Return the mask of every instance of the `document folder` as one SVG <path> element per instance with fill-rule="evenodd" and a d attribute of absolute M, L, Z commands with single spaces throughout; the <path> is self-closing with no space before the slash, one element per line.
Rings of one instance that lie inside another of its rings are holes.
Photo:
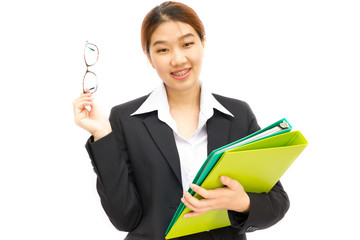
<path fill-rule="evenodd" d="M 269 192 L 276 183 L 285 172 L 305 148 L 308 143 L 302 134 L 298 131 L 291 132 L 291 125 L 284 119 L 275 123 L 244 138 L 218 149 L 214 150 L 208 157 L 199 171 L 193 182 L 194 183 L 206 189 L 215 189 L 223 186 L 219 179 L 222 176 L 227 176 L 240 182 L 246 191 L 256 193 Z M 227 210 L 213 210 L 199 216 L 190 218 L 183 218 L 183 215 L 191 211 L 181 202 L 166 232 L 166 239 L 168 239 L 210 230 L 231 225 L 228 216 Z M 201 196 L 189 189 L 189 192 L 196 198 L 201 199 Z"/>

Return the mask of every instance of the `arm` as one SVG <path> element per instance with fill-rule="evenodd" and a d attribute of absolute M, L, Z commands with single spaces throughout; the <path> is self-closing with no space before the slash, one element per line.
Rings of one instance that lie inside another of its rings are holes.
<path fill-rule="evenodd" d="M 139 196 L 133 179 L 131 166 L 129 162 L 125 141 L 120 130 L 113 130 L 113 132 L 101 139 L 93 143 L 91 137 L 86 145 L 88 151 L 97 176 L 97 190 L 101 199 L 102 205 L 111 222 L 118 230 L 125 231 L 130 231 L 136 227 L 140 220 L 142 215 L 142 210 Z"/>
<path fill-rule="evenodd" d="M 275 224 L 283 218 L 289 208 L 290 204 L 289 199 L 280 182 L 278 182 L 272 189 L 269 193 L 247 193 L 250 199 L 250 208 L 248 214 L 239 213 L 234 211 L 228 211 L 229 218 L 232 226 L 235 227 L 240 228 L 242 233 L 247 232 L 251 232 L 260 229 L 264 229 L 269 227 Z"/>
<path fill-rule="evenodd" d="M 91 159 L 92 164 L 97 175 L 97 189 L 101 199 L 102 206 L 113 224 L 116 228 L 122 231 L 130 231 L 137 226 L 142 215 L 142 210 L 139 197 L 134 182 L 132 174 L 132 169 L 128 158 L 127 149 L 121 125 L 113 111 L 110 116 L 110 120 L 103 114 L 95 103 L 92 95 L 88 92 L 82 94 L 73 102 L 75 123 L 93 135 L 85 145 Z M 86 106 L 90 106 L 91 110 L 87 110 Z"/>

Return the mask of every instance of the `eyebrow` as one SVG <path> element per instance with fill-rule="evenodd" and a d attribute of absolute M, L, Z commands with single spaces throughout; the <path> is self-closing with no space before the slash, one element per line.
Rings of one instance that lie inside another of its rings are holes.
<path fill-rule="evenodd" d="M 195 36 L 191 33 L 187 33 L 189 34 L 186 34 L 178 38 L 178 41 L 180 41 L 188 37 L 193 37 Z M 158 44 L 164 44 L 168 42 L 163 40 L 158 40 L 157 42 L 156 40 L 152 46 L 154 46 Z"/>

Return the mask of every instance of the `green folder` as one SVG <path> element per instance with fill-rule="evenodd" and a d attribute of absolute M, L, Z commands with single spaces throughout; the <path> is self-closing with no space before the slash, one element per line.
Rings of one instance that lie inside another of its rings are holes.
<path fill-rule="evenodd" d="M 209 173 L 215 165 L 225 151 L 233 148 L 241 146 L 256 140 L 257 137 L 259 141 L 264 138 L 291 131 L 292 128 L 288 121 L 284 118 L 276 122 L 243 138 L 224 146 L 214 150 L 211 152 L 199 170 L 192 183 L 199 185 L 201 185 L 204 180 Z M 172 220 L 169 225 L 166 234 L 167 234 L 185 208 L 185 205 L 181 202 L 174 215 Z M 193 195 L 196 193 L 189 188 L 188 191 Z"/>
<path fill-rule="evenodd" d="M 218 149 L 214 150 L 208 157 L 199 171 L 193 182 L 194 183 L 201 186 L 206 189 L 213 189 L 223 186 L 219 179 L 222 175 L 227 176 L 240 182 L 246 191 L 256 193 L 269 192 L 279 179 L 285 172 L 308 144 L 303 135 L 298 131 L 291 132 L 291 125 L 284 119 L 275 123 L 244 138 Z M 214 210 L 193 218 L 183 218 L 183 215 L 191 211 L 181 202 L 166 232 L 166 239 L 169 239 L 223 227 L 230 226 L 227 210 Z M 200 199 L 200 196 L 189 189 L 191 194 Z"/>

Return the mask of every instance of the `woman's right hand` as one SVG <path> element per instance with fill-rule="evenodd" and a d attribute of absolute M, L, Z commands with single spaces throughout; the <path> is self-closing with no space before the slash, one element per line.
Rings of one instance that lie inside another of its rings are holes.
<path fill-rule="evenodd" d="M 100 108 L 94 101 L 92 94 L 87 90 L 86 93 L 82 93 L 78 98 L 74 100 L 73 105 L 74 111 L 75 123 L 82 128 L 86 130 L 93 135 L 95 141 L 107 135 L 112 131 L 110 123 L 107 116 L 101 112 Z M 91 107 L 90 111 L 85 107 Z"/>

